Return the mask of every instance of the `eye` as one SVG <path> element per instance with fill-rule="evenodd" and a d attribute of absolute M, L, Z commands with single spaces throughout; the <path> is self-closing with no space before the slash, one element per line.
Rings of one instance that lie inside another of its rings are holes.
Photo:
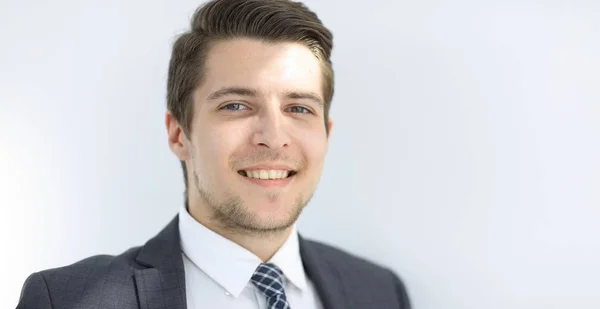
<path fill-rule="evenodd" d="M 248 109 L 246 106 L 240 103 L 231 103 L 221 107 L 220 110 L 234 111 L 238 111 Z"/>
<path fill-rule="evenodd" d="M 288 108 L 290 112 L 294 113 L 307 114 L 311 114 L 312 112 L 308 109 L 304 107 L 300 106 L 293 106 Z"/>

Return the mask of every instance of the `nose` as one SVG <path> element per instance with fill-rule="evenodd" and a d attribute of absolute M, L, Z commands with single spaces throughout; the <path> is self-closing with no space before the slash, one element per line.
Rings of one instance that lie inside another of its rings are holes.
<path fill-rule="evenodd" d="M 256 132 L 253 135 L 253 144 L 263 147 L 274 149 L 283 148 L 289 146 L 290 142 L 290 138 L 286 128 L 284 116 L 278 108 L 272 108 L 271 107 L 263 109 L 258 118 L 258 124 Z"/>

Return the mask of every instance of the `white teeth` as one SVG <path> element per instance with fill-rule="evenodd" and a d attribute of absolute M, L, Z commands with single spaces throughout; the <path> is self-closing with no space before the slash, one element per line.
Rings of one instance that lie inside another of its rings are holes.
<path fill-rule="evenodd" d="M 289 173 L 289 171 L 285 170 L 253 170 L 251 171 L 246 171 L 246 173 L 247 177 L 251 178 L 260 179 L 283 179 L 288 177 Z"/>
<path fill-rule="evenodd" d="M 278 171 L 273 170 L 269 170 L 268 174 L 268 178 L 271 179 L 275 179 L 280 177 L 277 177 L 278 173 Z M 261 175 L 262 177 L 262 173 L 261 171 Z"/>

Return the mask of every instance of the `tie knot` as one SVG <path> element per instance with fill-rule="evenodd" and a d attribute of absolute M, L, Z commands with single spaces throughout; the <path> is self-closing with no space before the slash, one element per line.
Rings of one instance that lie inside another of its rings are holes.
<path fill-rule="evenodd" d="M 264 294 L 269 298 L 276 296 L 280 296 L 284 295 L 283 277 L 283 273 L 275 264 L 269 263 L 264 263 L 259 265 L 252 276 L 251 280 L 256 287 Z"/>

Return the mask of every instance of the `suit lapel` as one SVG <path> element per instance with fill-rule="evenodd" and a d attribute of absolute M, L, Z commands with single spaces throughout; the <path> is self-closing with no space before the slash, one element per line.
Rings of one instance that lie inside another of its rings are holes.
<path fill-rule="evenodd" d="M 146 268 L 135 270 L 135 280 L 140 309 L 186 309 L 185 275 L 181 251 L 178 224 L 178 216 L 176 216 L 158 235 L 148 241 L 140 251 L 136 259 L 139 264 Z"/>
<path fill-rule="evenodd" d="M 320 299 L 325 309 L 351 309 L 353 307 L 347 294 L 347 290 L 341 277 L 339 269 L 335 267 L 334 261 L 328 260 L 325 256 L 321 255 L 317 247 L 312 243 L 299 236 L 300 251 L 302 258 L 306 274 L 314 284 Z"/>
<path fill-rule="evenodd" d="M 181 251 L 178 221 L 178 215 L 156 236 L 148 241 L 140 251 L 136 260 L 143 268 L 135 270 L 134 274 L 140 309 L 187 309 L 186 298 L 185 273 Z M 347 290 L 341 277 L 341 272 L 335 265 L 335 261 L 329 260 L 319 252 L 318 246 L 299 236 L 300 251 L 306 273 L 315 286 L 320 299 L 325 309 L 349 309 L 353 307 L 347 294 Z"/>

